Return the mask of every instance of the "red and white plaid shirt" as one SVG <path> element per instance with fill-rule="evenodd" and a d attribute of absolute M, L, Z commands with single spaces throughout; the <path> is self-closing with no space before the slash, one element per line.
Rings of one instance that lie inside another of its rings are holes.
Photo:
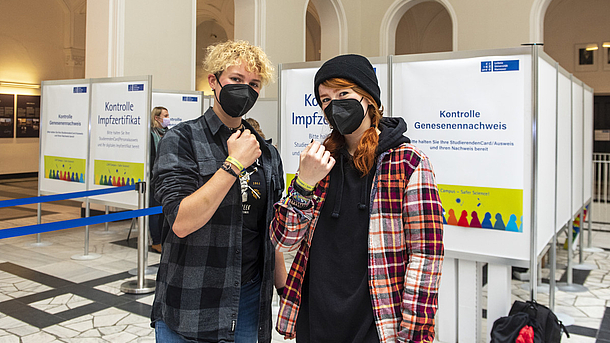
<path fill-rule="evenodd" d="M 371 196 L 372 201 L 369 233 L 368 254 L 369 286 L 376 325 L 380 342 L 432 342 L 434 338 L 434 321 L 437 305 L 437 295 L 444 253 L 442 208 L 432 167 L 427 157 L 413 145 L 405 143 L 396 148 L 388 150 L 379 156 Z M 314 231 L 325 199 L 329 184 L 329 175 L 318 183 L 313 196 L 314 206 L 306 210 L 300 210 L 290 205 L 289 195 L 275 204 L 275 216 L 270 227 L 271 241 L 282 250 L 298 250 L 288 276 L 281 302 L 276 330 L 287 338 L 294 338 L 301 297 L 301 290 Z"/>

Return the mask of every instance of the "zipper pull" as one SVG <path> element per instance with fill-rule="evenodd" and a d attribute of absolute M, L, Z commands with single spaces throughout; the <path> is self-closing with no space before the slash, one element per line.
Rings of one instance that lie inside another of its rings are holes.
<path fill-rule="evenodd" d="M 229 331 L 234 332 L 235 332 L 236 322 L 236 320 L 232 320 L 231 325 L 231 330 Z"/>

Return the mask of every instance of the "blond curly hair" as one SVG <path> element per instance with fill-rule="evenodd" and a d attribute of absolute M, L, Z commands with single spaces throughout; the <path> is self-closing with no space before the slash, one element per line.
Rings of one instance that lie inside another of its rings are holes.
<path fill-rule="evenodd" d="M 231 66 L 240 64 L 245 61 L 247 72 L 255 72 L 259 74 L 263 85 L 268 84 L 273 78 L 274 68 L 262 49 L 247 42 L 242 40 L 235 41 L 227 41 L 211 45 L 207 47 L 207 55 L 203 62 L 203 69 L 210 74 L 218 75 Z"/>

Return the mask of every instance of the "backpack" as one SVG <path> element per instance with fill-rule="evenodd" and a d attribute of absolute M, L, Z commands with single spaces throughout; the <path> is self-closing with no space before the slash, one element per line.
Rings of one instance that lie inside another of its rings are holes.
<path fill-rule="evenodd" d="M 534 343 L 543 343 L 541 334 L 542 330 L 539 324 L 533 319 L 532 319 L 528 313 L 522 312 L 499 318 L 494 323 L 491 332 L 491 343 L 515 343 L 522 329 L 527 326 L 532 326 L 534 333 Z"/>
<path fill-rule="evenodd" d="M 568 331 L 562 323 L 549 308 L 534 301 L 529 301 L 525 302 L 519 301 L 515 301 L 510 309 L 509 316 L 525 313 L 529 316 L 531 320 L 539 325 L 540 330 L 539 332 L 534 329 L 535 337 L 535 342 L 537 337 L 539 335 L 544 343 L 560 343 L 562 333 L 565 332 L 568 338 L 570 337 Z"/>

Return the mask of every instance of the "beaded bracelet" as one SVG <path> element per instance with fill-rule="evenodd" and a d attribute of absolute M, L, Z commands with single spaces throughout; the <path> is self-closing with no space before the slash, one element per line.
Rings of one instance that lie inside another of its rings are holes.
<path fill-rule="evenodd" d="M 231 156 L 228 156 L 225 161 L 230 163 L 234 165 L 239 169 L 240 173 L 243 173 L 245 169 L 243 165 L 236 159 Z"/>
<path fill-rule="evenodd" d="M 222 169 L 227 172 L 231 175 L 235 177 L 238 177 L 238 174 L 233 170 L 232 165 L 232 164 L 227 161 L 226 161 L 221 165 L 221 169 Z"/>
<path fill-rule="evenodd" d="M 297 208 L 303 210 L 310 208 L 313 204 L 310 197 L 305 196 L 301 194 L 297 191 L 293 189 L 291 193 L 290 194 L 290 204 Z"/>

